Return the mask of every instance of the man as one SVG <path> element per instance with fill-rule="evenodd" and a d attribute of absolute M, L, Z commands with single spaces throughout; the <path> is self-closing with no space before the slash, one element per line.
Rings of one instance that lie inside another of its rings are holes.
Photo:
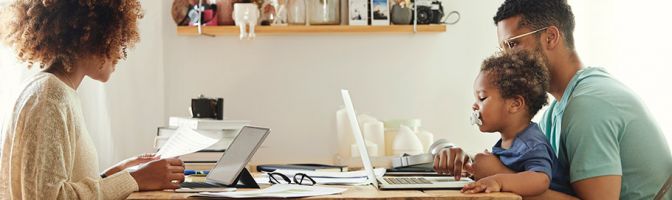
<path fill-rule="evenodd" d="M 507 0 L 501 5 L 494 19 L 501 48 L 505 51 L 516 49 L 526 49 L 541 55 L 549 69 L 551 80 L 549 91 L 555 98 L 540 123 L 556 154 L 563 168 L 569 170 L 571 186 L 579 199 L 652 199 L 672 172 L 672 157 L 668 146 L 661 130 L 643 104 L 627 87 L 599 68 L 584 67 L 575 51 L 573 34 L 574 18 L 571 8 L 564 0 Z M 477 155 L 473 164 L 460 148 L 442 150 L 435 159 L 435 169 L 440 173 L 459 174 L 465 169 L 471 169 L 477 179 L 499 173 L 514 173 L 501 164 L 497 158 L 487 153 Z M 575 197 L 548 190 L 537 198 L 544 199 L 574 199 Z"/>

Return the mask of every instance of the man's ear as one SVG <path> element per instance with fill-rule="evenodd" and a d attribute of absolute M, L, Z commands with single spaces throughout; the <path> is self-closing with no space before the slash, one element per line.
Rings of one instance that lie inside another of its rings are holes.
<path fill-rule="evenodd" d="M 509 113 L 516 113 L 524 110 L 526 105 L 525 99 L 522 96 L 518 95 L 507 100 L 507 106 Z"/>
<path fill-rule="evenodd" d="M 561 39 L 563 37 L 561 37 L 559 29 L 555 26 L 549 26 L 545 31 L 545 36 L 541 37 L 541 42 L 546 44 L 545 46 L 550 50 L 556 48 L 560 45 Z"/>

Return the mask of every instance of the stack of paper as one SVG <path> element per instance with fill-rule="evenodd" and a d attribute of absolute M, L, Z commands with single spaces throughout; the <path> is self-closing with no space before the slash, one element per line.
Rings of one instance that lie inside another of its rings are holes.
<path fill-rule="evenodd" d="M 248 125 L 251 121 L 243 120 L 223 120 L 207 119 L 197 118 L 175 117 L 169 117 L 169 127 L 184 127 L 193 129 L 198 130 L 240 130 L 243 126 Z"/>
<path fill-rule="evenodd" d="M 245 191 L 235 192 L 221 192 L 215 193 L 207 192 L 201 193 L 196 197 L 214 197 L 237 198 L 293 198 L 306 197 L 328 195 L 338 194 L 348 190 L 343 188 L 337 188 L 314 186 L 309 186 L 289 184 L 278 184 L 264 189 L 258 190 Z"/>

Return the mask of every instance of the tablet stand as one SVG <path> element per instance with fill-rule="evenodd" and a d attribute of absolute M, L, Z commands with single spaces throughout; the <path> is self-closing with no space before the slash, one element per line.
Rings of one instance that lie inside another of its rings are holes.
<path fill-rule="evenodd" d="M 232 184 L 227 186 L 227 187 L 244 188 L 253 188 L 257 189 L 261 187 L 257 184 L 253 177 L 246 168 L 243 168 L 242 170 Z"/>

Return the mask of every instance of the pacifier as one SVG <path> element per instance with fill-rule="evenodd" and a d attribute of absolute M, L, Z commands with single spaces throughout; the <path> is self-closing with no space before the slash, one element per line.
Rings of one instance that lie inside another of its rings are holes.
<path fill-rule="evenodd" d="M 480 118 L 480 114 L 479 110 L 474 110 L 471 115 L 470 120 L 472 125 L 476 125 L 481 126 L 482 124 L 482 120 Z"/>

